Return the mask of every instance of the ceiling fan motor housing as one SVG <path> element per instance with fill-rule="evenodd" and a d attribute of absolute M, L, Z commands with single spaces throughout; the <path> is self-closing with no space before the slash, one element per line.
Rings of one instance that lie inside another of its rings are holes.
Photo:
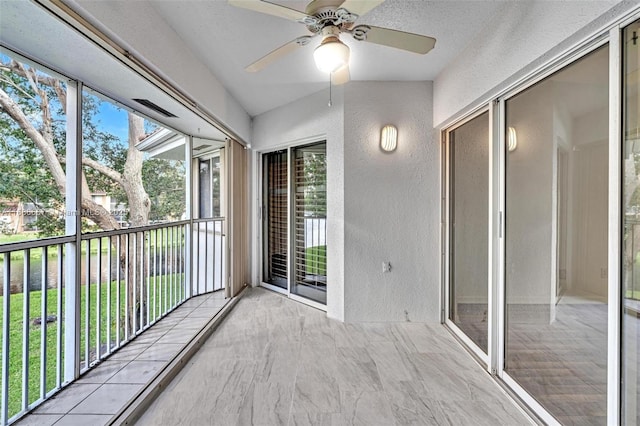
<path fill-rule="evenodd" d="M 315 22 L 311 22 L 305 21 L 304 23 L 309 31 L 315 34 L 321 32 L 326 26 L 333 26 L 340 29 L 345 28 L 353 24 L 359 16 L 351 13 L 345 9 L 333 7 L 323 7 L 319 9 L 316 9 L 312 16 L 315 20 Z"/>

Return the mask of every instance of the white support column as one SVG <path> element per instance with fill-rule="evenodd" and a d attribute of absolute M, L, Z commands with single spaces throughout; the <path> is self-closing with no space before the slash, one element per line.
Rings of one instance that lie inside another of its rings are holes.
<path fill-rule="evenodd" d="M 80 369 L 80 288 L 81 266 L 81 221 L 82 133 L 82 84 L 74 81 L 67 81 L 67 117 L 66 140 L 66 198 L 65 231 L 67 235 L 75 235 L 75 242 L 65 244 L 65 297 L 64 320 L 65 324 L 64 339 L 64 382 L 70 382 L 79 377 Z"/>
<path fill-rule="evenodd" d="M 183 264 L 185 276 L 185 291 L 186 299 L 192 298 L 193 283 L 192 279 L 193 275 L 193 258 L 196 251 L 192 244 L 193 225 L 194 199 L 194 188 L 196 187 L 194 184 L 194 170 L 199 173 L 198 169 L 193 167 L 194 163 L 193 156 L 193 137 L 188 135 L 185 139 L 185 143 L 186 191 L 186 219 L 190 221 L 185 227 L 186 230 L 184 243 L 185 249 L 186 259 L 183 259 Z"/>

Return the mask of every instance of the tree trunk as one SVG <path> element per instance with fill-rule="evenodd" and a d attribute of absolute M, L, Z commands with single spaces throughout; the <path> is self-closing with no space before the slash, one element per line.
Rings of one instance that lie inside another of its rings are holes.
<path fill-rule="evenodd" d="M 13 61 L 7 65 L 10 70 L 26 78 L 30 86 L 39 96 L 37 102 L 40 108 L 41 122 L 39 128 L 32 122 L 19 105 L 4 90 L 0 89 L 0 108 L 8 114 L 34 143 L 42 155 L 55 182 L 56 187 L 62 196 L 66 196 L 66 174 L 62 165 L 64 158 L 59 157 L 53 142 L 52 118 L 48 95 L 41 85 L 52 87 L 59 98 L 62 107 L 66 110 L 66 93 L 57 79 L 44 76 L 18 62 Z M 127 196 L 130 224 L 134 227 L 148 225 L 150 201 L 143 184 L 142 177 L 143 154 L 135 146 L 145 135 L 143 119 L 129 112 L 128 117 L 129 128 L 127 157 L 122 174 L 90 158 L 83 158 L 82 163 L 109 178 L 121 186 Z M 126 236 L 120 237 L 121 250 L 119 254 L 123 271 L 128 277 L 128 287 L 129 300 L 133 301 L 134 290 L 136 293 L 136 303 L 129 306 L 129 324 L 124 325 L 134 334 L 146 323 L 146 284 L 144 280 L 148 266 L 141 268 L 142 262 L 143 232 L 135 234 L 135 239 L 129 238 L 129 253 L 126 249 Z M 120 229 L 119 224 L 109 211 L 92 200 L 90 190 L 84 173 L 81 169 L 81 215 L 90 219 L 103 230 Z M 115 246 L 119 237 L 113 237 L 110 242 Z M 123 270 L 128 259 L 128 271 Z M 133 322 L 134 314 L 138 320 Z"/>
<path fill-rule="evenodd" d="M 128 117 L 129 131 L 127 156 L 122 177 L 122 186 L 127 196 L 129 211 L 129 221 L 132 227 L 144 226 L 148 224 L 150 201 L 143 184 L 142 175 L 143 153 L 134 146 L 145 136 L 143 119 L 129 112 Z M 128 271 L 129 283 L 128 293 L 130 301 L 136 300 L 135 304 L 131 303 L 129 309 L 129 330 L 134 334 L 141 329 L 147 321 L 146 306 L 147 287 L 144 279 L 147 275 L 148 264 L 143 268 L 142 248 L 145 243 L 144 233 L 136 233 L 134 241 L 129 241 L 130 250 Z"/>

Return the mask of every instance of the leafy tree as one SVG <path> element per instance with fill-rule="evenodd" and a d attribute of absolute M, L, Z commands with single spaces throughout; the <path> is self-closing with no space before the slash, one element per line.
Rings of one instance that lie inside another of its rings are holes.
<path fill-rule="evenodd" d="M 166 219 L 180 220 L 185 212 L 186 196 L 184 189 L 185 167 L 183 161 L 154 158 L 150 158 L 143 163 L 142 174 L 151 201 L 150 220 L 154 221 Z"/>
<path fill-rule="evenodd" d="M 309 151 L 302 151 L 298 154 L 302 156 L 302 161 L 304 184 L 304 198 L 305 210 L 312 212 L 314 216 L 321 217 L 326 216 L 326 158 L 325 153 L 316 152 L 311 150 Z"/>
<path fill-rule="evenodd" d="M 63 82 L 45 74 L 28 65 L 0 55 L 0 198 L 33 203 L 42 215 L 36 224 L 41 232 L 47 235 L 61 234 L 63 228 L 67 177 L 65 168 L 67 88 Z M 145 121 L 139 116 L 128 112 L 128 138 L 123 142 L 116 136 L 104 131 L 96 118 L 101 100 L 93 95 L 83 96 L 83 149 L 81 182 L 82 186 L 81 215 L 103 230 L 120 229 L 118 221 L 107 209 L 92 200 L 90 188 L 103 190 L 116 199 L 126 203 L 129 210 L 129 222 L 131 226 L 147 225 L 152 207 L 156 216 L 181 215 L 184 210 L 184 191 L 170 191 L 184 181 L 184 172 L 161 160 L 144 161 L 144 154 L 136 148 L 136 144 L 145 137 Z M 131 283 L 138 281 L 143 271 L 137 270 L 138 277 L 133 277 L 133 266 L 137 260 L 129 258 Z M 144 185 L 143 174 L 147 176 L 154 195 L 153 205 Z M 130 254 L 123 251 L 120 255 L 122 266 Z M 143 304 L 132 308 L 146 310 Z"/>

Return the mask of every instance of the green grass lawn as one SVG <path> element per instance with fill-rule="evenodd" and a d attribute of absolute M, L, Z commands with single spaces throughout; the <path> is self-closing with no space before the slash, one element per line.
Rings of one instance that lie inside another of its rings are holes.
<path fill-rule="evenodd" d="M 0 234 L 0 245 L 32 240 L 38 240 L 37 233 L 24 233 L 20 234 L 12 234 L 10 235 Z M 156 229 L 144 232 L 151 243 L 151 248 L 155 247 L 159 250 L 162 247 L 169 247 L 170 243 L 166 234 L 162 235 L 158 234 L 156 247 Z M 33 262 L 42 258 L 42 249 L 31 249 L 30 254 L 30 258 Z M 22 261 L 25 253 L 21 250 L 16 252 L 11 252 L 11 261 Z M 109 242 L 108 236 L 101 238 L 101 253 L 106 254 L 108 250 Z M 97 238 L 91 241 L 90 253 L 95 255 L 98 251 L 98 245 Z M 49 246 L 47 254 L 49 258 L 57 256 L 58 250 L 56 246 Z M 87 254 L 87 242 L 83 241 L 81 249 L 81 254 Z M 172 235 L 173 241 L 173 245 L 177 247 L 177 235 Z M 4 255 L 0 254 L 0 261 L 4 259 Z M 184 236 L 182 240 L 184 243 Z M 115 254 L 115 247 L 113 251 Z"/>
<path fill-rule="evenodd" d="M 625 293 L 625 298 L 630 299 L 640 300 L 640 291 L 636 290 L 632 291 L 631 290 L 627 290 Z"/>
<path fill-rule="evenodd" d="M 326 245 L 324 246 L 320 246 L 310 247 L 305 249 L 305 257 L 306 273 L 314 275 L 321 275 L 326 276 Z"/>
<path fill-rule="evenodd" d="M 87 321 L 87 286 L 81 287 L 81 310 L 80 314 L 81 328 L 81 360 L 85 359 L 87 336 L 90 344 L 89 362 L 96 360 L 96 347 L 98 343 L 98 323 L 97 318 L 101 318 L 100 325 L 100 340 L 101 354 L 107 348 L 107 329 L 110 330 L 111 347 L 116 344 L 116 329 L 120 328 L 120 339 L 124 340 L 125 310 L 124 300 L 125 294 L 124 281 L 118 286 L 115 281 L 110 285 L 111 306 L 107 305 L 108 286 L 106 282 L 99 286 L 95 284 L 89 285 L 89 335 L 85 333 Z M 9 400 L 8 409 L 10 417 L 21 411 L 22 396 L 23 344 L 24 332 L 23 325 L 24 293 L 10 295 L 9 382 Z M 31 291 L 29 297 L 29 367 L 28 372 L 29 404 L 40 398 L 41 368 L 41 359 L 40 350 L 41 346 L 42 326 L 33 324 L 33 319 L 41 317 L 42 291 Z M 171 287 L 175 304 L 181 297 L 177 284 L 168 282 L 176 279 L 179 275 L 164 275 L 157 278 L 151 277 L 149 281 L 149 322 L 153 321 L 160 316 L 160 312 L 167 311 L 171 303 L 166 298 L 160 299 L 161 288 L 167 295 Z M 46 391 L 56 388 L 57 358 L 57 322 L 46 324 Z M 47 315 L 62 316 L 57 307 L 58 289 L 47 289 Z M 117 292 L 120 287 L 121 307 L 120 305 L 120 324 L 117 323 Z M 110 323 L 107 325 L 107 310 L 111 313 Z M 62 345 L 64 345 L 64 323 L 62 333 Z M 3 329 L 4 317 L 0 322 L 0 330 Z M 62 294 L 62 302 L 64 310 L 64 288 Z M 0 295 L 0 307 L 5 299 Z M 97 303 L 99 290 L 101 304 Z M 154 317 L 154 303 L 157 308 Z M 4 354 L 0 354 L 1 361 Z"/>
<path fill-rule="evenodd" d="M 0 235 L 0 245 L 31 240 L 35 240 L 35 234 L 17 234 L 13 235 Z M 30 256 L 31 262 L 41 260 L 43 251 L 42 248 L 35 248 L 30 250 Z M 53 245 L 47 247 L 47 254 L 48 258 L 58 257 L 58 249 L 54 242 Z M 11 261 L 22 261 L 24 258 L 24 250 L 20 250 L 11 253 Z M 101 253 L 107 253 L 109 241 L 108 237 L 103 237 L 101 243 Z M 98 250 L 98 244 L 96 239 L 91 242 L 90 253 L 93 254 L 97 254 Z M 86 254 L 87 250 L 87 243 L 83 241 L 81 249 L 81 254 Z M 0 254 L 0 261 L 4 260 L 4 255 Z"/>

